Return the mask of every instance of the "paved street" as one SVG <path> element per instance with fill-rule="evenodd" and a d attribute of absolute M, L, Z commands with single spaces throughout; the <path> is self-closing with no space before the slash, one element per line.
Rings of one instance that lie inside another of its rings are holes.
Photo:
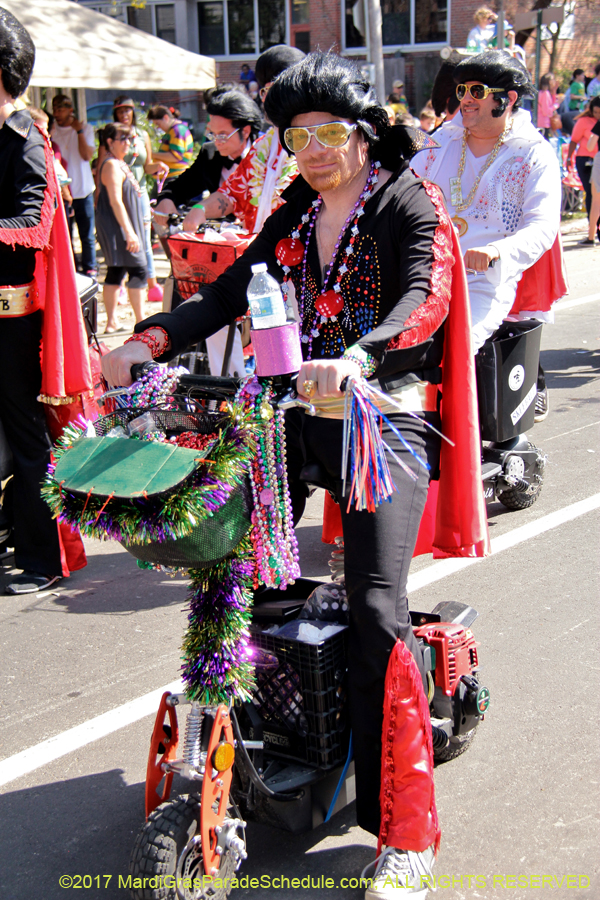
<path fill-rule="evenodd" d="M 598 483 L 600 250 L 577 247 L 582 230 L 564 235 L 571 294 L 558 308 L 555 325 L 543 328 L 542 359 L 550 391 L 550 416 L 533 430 L 530 437 L 550 458 L 540 499 L 529 511 L 509 512 L 496 502 L 489 507 L 490 530 L 496 552 L 485 560 L 450 573 L 428 555 L 412 562 L 410 607 L 426 611 L 448 597 L 473 605 L 481 614 L 474 625 L 485 682 L 491 691 L 491 707 L 469 753 L 436 769 L 436 792 L 443 837 L 435 870 L 442 900 L 600 897 L 598 639 Z M 142 571 L 118 544 L 87 541 L 89 565 L 54 591 L 19 598 L 1 595 L 11 565 L 0 570 L 0 760 L 7 759 L 178 680 L 180 642 L 185 625 L 185 580 Z M 0 888 L 0 900 L 76 900 L 82 897 L 123 900 L 129 896 L 118 880 L 126 874 L 134 838 L 142 823 L 146 759 L 153 718 L 129 706 L 122 715 L 124 724 L 53 758 L 46 744 L 32 770 L 15 778 L 0 766 Z M 251 823 L 247 829 L 249 856 L 242 875 L 299 877 L 354 878 L 374 856 L 375 839 L 357 827 L 352 803 L 315 831 L 298 837 Z M 303 575 L 326 579 L 330 549 L 320 543 L 322 496 L 316 493 L 299 528 Z M 237 899 L 359 900 L 364 894 L 356 887 L 286 889 L 242 887 L 231 896 Z M 91 887 L 62 889 L 59 877 L 91 875 Z M 111 346 L 122 342 L 122 335 L 108 339 Z"/>

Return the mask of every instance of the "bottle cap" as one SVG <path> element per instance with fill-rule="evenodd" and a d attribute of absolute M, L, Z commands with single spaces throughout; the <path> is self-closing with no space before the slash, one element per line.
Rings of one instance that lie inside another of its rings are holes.
<path fill-rule="evenodd" d="M 258 274 L 262 273 L 267 272 L 267 263 L 259 263 L 251 266 L 251 270 L 253 274 Z"/>

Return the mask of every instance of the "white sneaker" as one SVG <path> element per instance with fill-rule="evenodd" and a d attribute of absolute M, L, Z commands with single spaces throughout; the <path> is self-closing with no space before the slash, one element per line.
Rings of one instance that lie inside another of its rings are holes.
<path fill-rule="evenodd" d="M 421 852 L 405 851 L 392 847 L 386 847 L 381 856 L 362 871 L 361 878 L 365 878 L 370 866 L 377 865 L 371 886 L 366 889 L 365 900 L 419 900 L 425 900 L 430 886 L 435 890 L 432 869 L 435 857 L 433 846 Z"/>

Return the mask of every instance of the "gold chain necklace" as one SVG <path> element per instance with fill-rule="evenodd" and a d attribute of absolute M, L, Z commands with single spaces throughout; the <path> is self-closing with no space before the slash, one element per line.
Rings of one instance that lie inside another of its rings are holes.
<path fill-rule="evenodd" d="M 451 202 L 457 212 L 462 212 L 472 205 L 483 176 L 496 159 L 504 142 L 512 128 L 513 121 L 512 117 L 501 133 L 487 159 L 481 168 L 467 197 L 466 201 L 463 201 L 462 192 L 462 179 L 466 163 L 467 140 L 469 132 L 465 127 L 462 142 L 462 146 L 457 177 L 450 178 Z M 455 215 L 452 219 L 460 238 L 468 231 L 468 224 L 465 219 Z"/>

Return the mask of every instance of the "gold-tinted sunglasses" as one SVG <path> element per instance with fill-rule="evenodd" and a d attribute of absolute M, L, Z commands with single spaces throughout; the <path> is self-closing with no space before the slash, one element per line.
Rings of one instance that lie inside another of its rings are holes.
<path fill-rule="evenodd" d="M 284 133 L 284 139 L 288 150 L 292 153 L 298 153 L 307 148 L 313 135 L 322 146 L 334 148 L 343 147 L 348 141 L 352 132 L 356 130 L 357 124 L 350 124 L 343 122 L 331 122 L 320 125 L 303 127 L 295 126 L 286 129 Z"/>
<path fill-rule="evenodd" d="M 456 96 L 461 102 L 468 93 L 474 100 L 485 100 L 490 93 L 504 92 L 504 88 L 491 88 L 484 84 L 474 84 L 469 86 L 465 84 L 459 84 L 456 88 Z"/>

